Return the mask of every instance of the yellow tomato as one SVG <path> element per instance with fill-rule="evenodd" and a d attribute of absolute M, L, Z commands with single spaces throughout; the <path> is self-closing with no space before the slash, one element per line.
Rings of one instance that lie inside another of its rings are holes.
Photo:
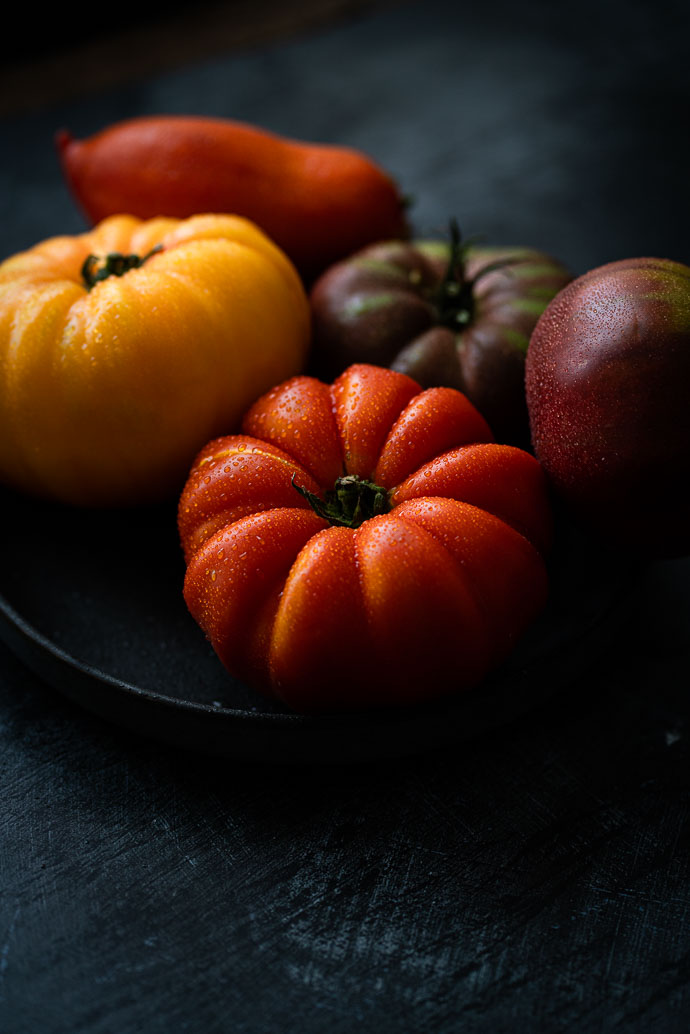
<path fill-rule="evenodd" d="M 302 370 L 309 342 L 309 306 L 302 283 L 288 258 L 251 221 L 229 215 L 198 215 L 186 220 L 159 218 L 146 221 L 123 215 L 104 220 L 89 233 L 52 238 L 0 264 L 0 479 L 13 487 L 37 495 L 79 505 L 122 505 L 155 501 L 171 496 L 181 488 L 194 455 L 209 438 L 234 430 L 248 406 L 272 386 Z"/>

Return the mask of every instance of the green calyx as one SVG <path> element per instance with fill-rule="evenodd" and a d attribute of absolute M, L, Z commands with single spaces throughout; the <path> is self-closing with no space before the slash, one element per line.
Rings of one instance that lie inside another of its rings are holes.
<path fill-rule="evenodd" d="M 81 276 L 88 290 L 92 289 L 97 283 L 113 276 L 122 276 L 131 269 L 139 268 L 151 257 L 162 250 L 162 245 L 158 245 L 142 257 L 136 254 L 124 254 L 117 252 L 108 253 L 104 258 L 91 254 L 86 259 L 81 268 Z"/>
<path fill-rule="evenodd" d="M 488 273 L 515 263 L 517 259 L 500 259 L 486 264 L 469 280 L 466 276 L 465 266 L 467 255 L 471 245 L 462 241 L 460 229 L 456 219 L 451 219 L 450 224 L 450 253 L 447 267 L 442 281 L 432 294 L 430 300 L 435 305 L 439 324 L 460 332 L 473 321 L 475 314 L 475 289 L 478 281 Z"/>
<path fill-rule="evenodd" d="M 450 221 L 450 251 L 448 263 L 443 279 L 434 291 L 431 299 L 437 310 L 439 323 L 452 329 L 460 329 L 472 322 L 474 314 L 473 282 L 466 279 L 465 272 L 465 263 L 468 246 L 462 242 L 460 230 L 456 219 Z"/>
<path fill-rule="evenodd" d="M 370 481 L 360 478 L 356 475 L 343 475 L 337 479 L 333 489 L 326 492 L 323 499 L 296 483 L 294 475 L 292 481 L 293 487 L 307 500 L 314 511 L 332 525 L 356 528 L 370 518 L 389 512 L 390 504 L 388 491 Z"/>

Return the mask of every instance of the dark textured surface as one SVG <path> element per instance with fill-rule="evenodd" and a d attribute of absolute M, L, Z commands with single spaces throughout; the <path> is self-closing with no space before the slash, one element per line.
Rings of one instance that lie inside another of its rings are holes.
<path fill-rule="evenodd" d="M 384 1032 L 686 1032 L 690 1025 L 688 678 L 690 667 L 690 561 L 658 564 L 639 575 L 628 623 L 581 686 L 493 733 L 430 756 L 351 767 L 291 768 L 205 760 L 114 729 L 78 709 L 41 684 L 5 648 L 0 649 L 0 1030 L 9 1034 L 160 1034 L 179 1031 L 250 1034 Z M 416 198 L 415 221 L 424 233 L 443 228 L 450 214 L 492 243 L 522 243 L 551 250 L 577 273 L 604 261 L 644 253 L 690 261 L 687 197 L 688 23 L 682 4 L 585 4 L 567 12 L 550 4 L 467 6 L 410 3 L 300 35 L 284 44 L 213 58 L 151 79 L 4 120 L 2 178 L 3 251 L 7 254 L 51 234 L 84 226 L 61 181 L 51 142 L 56 127 L 86 134 L 117 118 L 155 111 L 198 112 L 243 118 L 295 136 L 352 143 L 383 161 Z"/>

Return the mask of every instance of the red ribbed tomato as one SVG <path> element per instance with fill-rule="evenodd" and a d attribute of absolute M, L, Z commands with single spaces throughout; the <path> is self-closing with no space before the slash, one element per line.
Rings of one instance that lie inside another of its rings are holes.
<path fill-rule="evenodd" d="M 423 389 L 407 375 L 369 365 L 352 365 L 331 386 L 305 375 L 288 380 L 255 403 L 244 418 L 242 434 L 212 440 L 198 456 L 180 500 L 179 527 L 188 565 L 184 589 L 186 603 L 230 673 L 297 710 L 313 711 L 409 704 L 475 685 L 506 656 L 546 601 L 547 579 L 542 553 L 550 541 L 551 519 L 541 467 L 533 456 L 515 447 L 496 444 L 487 424 L 462 393 L 450 388 Z"/>

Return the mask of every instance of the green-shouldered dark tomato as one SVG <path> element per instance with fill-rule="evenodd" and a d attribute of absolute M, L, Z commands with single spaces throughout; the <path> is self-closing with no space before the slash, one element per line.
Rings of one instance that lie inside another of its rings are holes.
<path fill-rule="evenodd" d="M 573 277 L 557 260 L 541 252 L 522 247 L 486 247 L 462 244 L 456 227 L 452 225 L 451 240 L 388 241 L 370 246 L 328 269 L 313 286 L 310 297 L 313 317 L 312 365 L 318 376 L 333 377 L 354 361 L 391 367 L 412 377 L 424 387 L 445 386 L 461 390 L 485 417 L 498 440 L 524 445 L 530 440 L 524 389 L 524 363 L 531 332 L 548 303 Z"/>
<path fill-rule="evenodd" d="M 526 362 L 526 390 L 535 452 L 545 468 L 556 492 L 591 529 L 615 545 L 632 548 L 637 556 L 670 556 L 690 553 L 690 267 L 670 259 L 642 258 L 618 261 L 596 268 L 573 281 L 548 307 L 533 333 Z"/>

